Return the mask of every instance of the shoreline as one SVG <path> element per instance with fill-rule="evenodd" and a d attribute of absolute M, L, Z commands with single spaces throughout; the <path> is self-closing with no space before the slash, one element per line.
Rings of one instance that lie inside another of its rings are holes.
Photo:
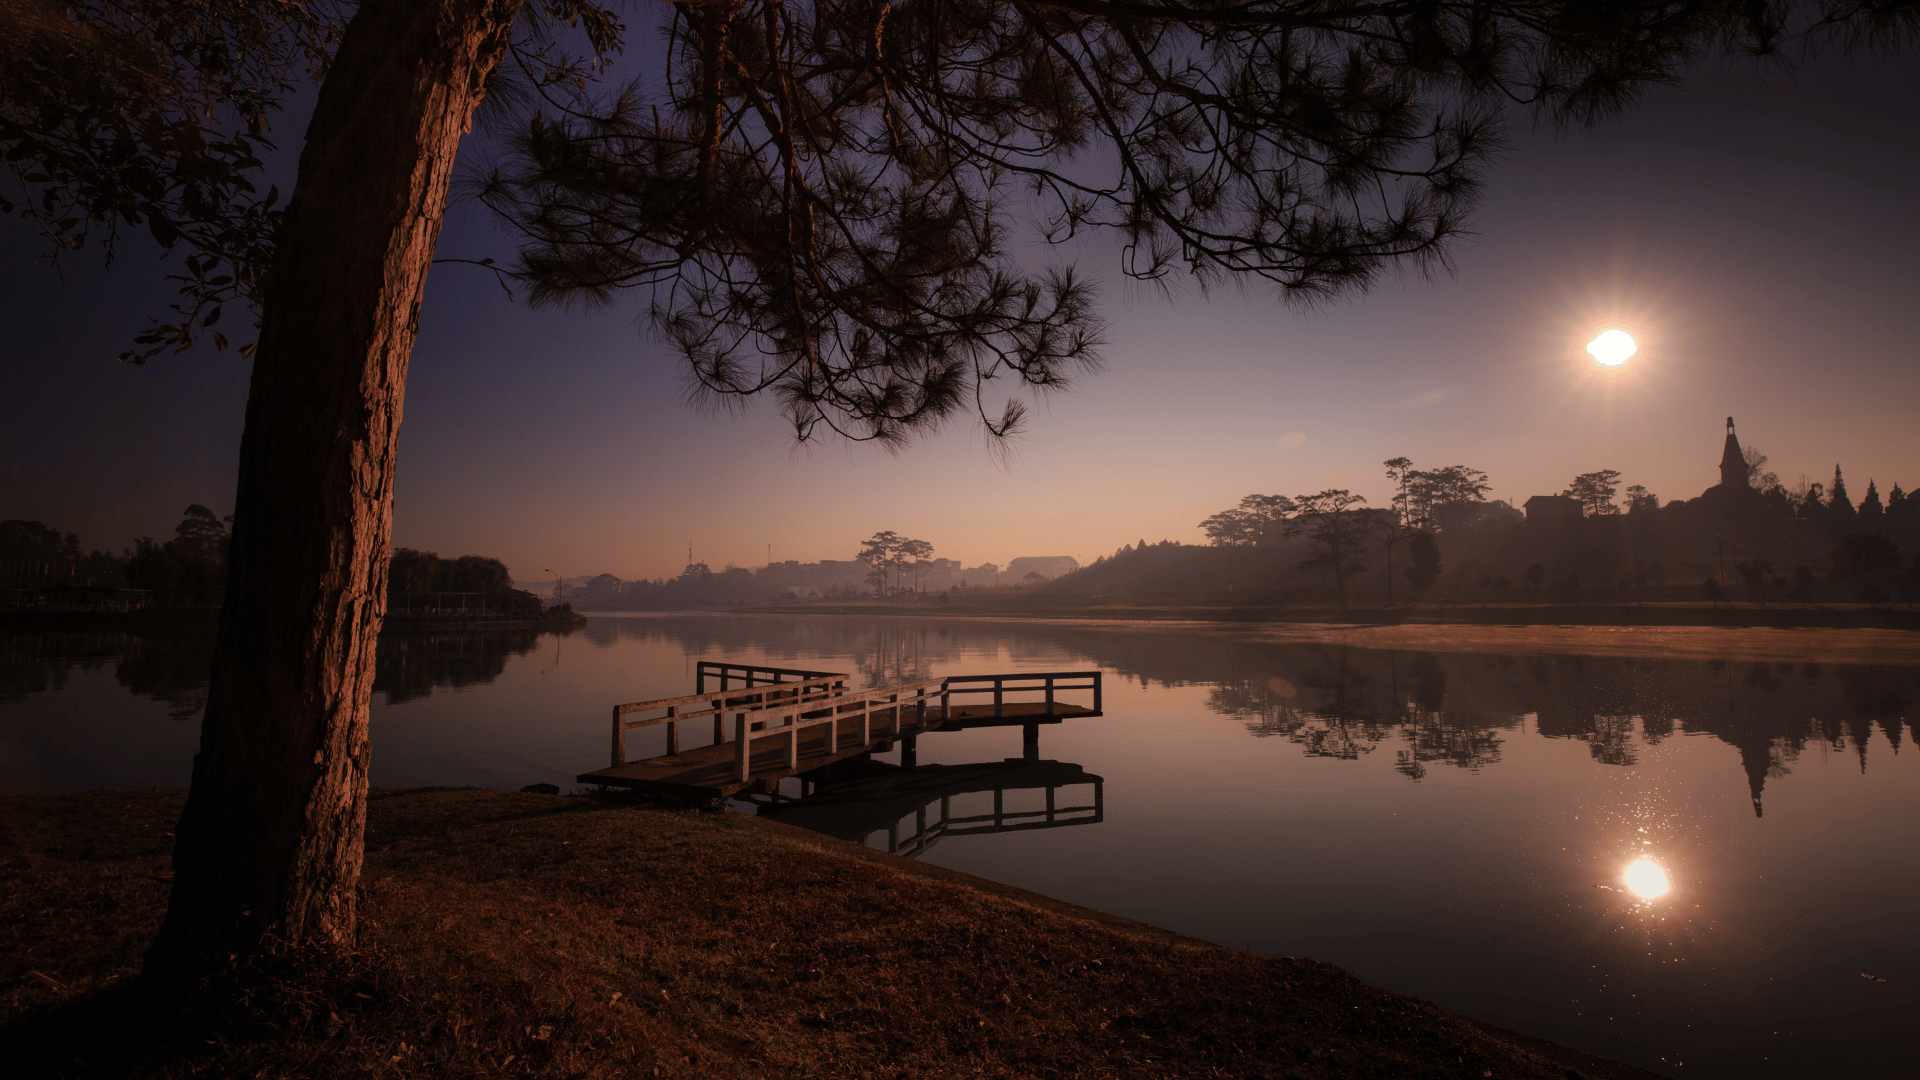
<path fill-rule="evenodd" d="M 1920 665 L 1920 631 L 1877 627 L 1799 627 L 1670 625 L 1548 624 L 1508 625 L 1480 623 L 1417 622 L 1361 624 L 1346 622 L 1258 621 L 1199 618 L 1119 618 L 1066 614 L 1030 615 L 960 611 L 886 609 L 875 605 L 871 610 L 767 609 L 595 612 L 601 616 L 639 618 L 696 615 L 702 616 L 904 618 L 939 616 L 979 623 L 1038 624 L 1115 633 L 1195 632 L 1270 644 L 1322 644 L 1387 651 L 1569 655 L 1740 662 Z"/>
<path fill-rule="evenodd" d="M 107 1048 L 63 1036 L 113 1021 L 164 903 L 169 833 L 182 791 L 64 793 L 0 798 L 10 855 L 0 910 L 9 929 L 0 1048 L 75 1075 L 172 1076 L 297 1071 L 323 1054 L 346 1070 L 417 1076 L 574 1075 L 756 1076 L 818 1071 L 847 1076 L 1539 1077 L 1638 1080 L 1655 1074 L 1454 1015 L 1430 1003 L 1372 987 L 1328 963 L 1247 953 L 755 817 L 657 808 L 632 801 L 461 789 L 376 790 L 370 797 L 361 966 L 333 993 L 302 983 L 296 1016 L 253 1016 L 242 1033 L 187 1025 Z"/>
<path fill-rule="evenodd" d="M 1920 608 L 1860 605 L 1797 607 L 1726 603 L 1716 607 L 1692 603 L 1534 604 L 1404 606 L 1395 608 L 1356 606 L 1346 612 L 1332 607 L 1283 607 L 1223 604 L 1122 602 L 1080 605 L 1007 604 L 985 605 L 926 603 L 902 604 L 868 603 L 820 603 L 700 609 L 722 613 L 879 615 L 1140 622 L 1198 622 L 1367 626 L 1484 626 L 1525 628 L 1536 626 L 1685 627 L 1799 629 L 1875 629 L 1920 631 Z"/>

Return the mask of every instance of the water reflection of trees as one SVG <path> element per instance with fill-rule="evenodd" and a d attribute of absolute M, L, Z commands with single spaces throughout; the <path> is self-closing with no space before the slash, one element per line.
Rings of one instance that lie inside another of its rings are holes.
<path fill-rule="evenodd" d="M 455 688 L 491 683 L 503 672 L 510 658 L 527 654 L 536 647 L 543 631 L 531 629 L 408 631 L 383 635 L 379 641 L 373 690 L 384 693 L 387 704 L 394 705 L 426 697 L 436 689 Z"/>
<path fill-rule="evenodd" d="M 1357 650 L 1340 648 L 1290 677 L 1280 676 L 1218 684 L 1208 694 L 1208 707 L 1241 720 L 1255 737 L 1280 736 L 1301 747 L 1306 756 L 1356 760 L 1394 739 L 1403 744 L 1395 750 L 1395 769 L 1415 780 L 1426 776 L 1428 764 L 1442 763 L 1474 770 L 1499 759 L 1500 739 L 1489 725 L 1454 716 L 1445 709 L 1447 674 L 1432 655 L 1416 655 L 1404 668 L 1391 657 L 1384 682 L 1355 662 Z"/>
<path fill-rule="evenodd" d="M 112 669 L 116 681 L 130 692 L 168 704 L 169 715 L 176 720 L 192 719 L 204 707 L 213 643 L 211 635 L 52 631 L 0 634 L 0 703 L 19 702 L 34 694 L 64 689 L 71 673 Z"/>
<path fill-rule="evenodd" d="M 1218 711 L 1241 718 L 1255 735 L 1285 734 L 1312 755 L 1352 758 L 1397 737 L 1396 769 L 1417 780 L 1434 761 L 1472 769 L 1498 761 L 1503 733 L 1530 723 L 1542 737 L 1581 740 L 1599 764 L 1631 767 L 1641 752 L 1677 733 L 1711 734 L 1739 750 L 1757 815 L 1766 781 L 1783 776 L 1810 746 L 1823 753 L 1852 752 L 1865 770 L 1876 730 L 1895 753 L 1903 743 L 1920 680 L 1920 667 L 1707 662 L 1650 658 L 1436 654 L 1405 655 L 1357 649 L 1344 656 L 1328 646 L 1245 646 L 1224 650 L 1209 663 L 1234 669 L 1208 703 Z M 1296 698 L 1275 694 L 1271 687 L 1305 688 Z"/>
<path fill-rule="evenodd" d="M 214 647 L 213 634 L 139 634 L 119 632 L 0 633 L 0 703 L 18 702 L 33 694 L 64 689 L 71 672 L 112 669 L 117 682 L 131 693 L 165 702 L 173 720 L 192 720 L 204 709 Z M 500 676 L 510 658 L 533 650 L 542 632 L 534 630 L 460 630 L 386 634 L 379 639 L 374 690 L 385 693 L 388 705 L 425 697 L 435 689 L 485 684 Z"/>

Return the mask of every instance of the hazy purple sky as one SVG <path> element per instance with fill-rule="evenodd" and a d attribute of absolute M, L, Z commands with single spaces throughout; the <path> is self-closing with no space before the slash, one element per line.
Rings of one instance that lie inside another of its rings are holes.
<path fill-rule="evenodd" d="M 502 557 L 519 578 L 607 571 L 627 578 L 676 574 L 688 552 L 716 567 L 778 559 L 851 558 L 861 537 L 889 528 L 970 564 L 1036 554 L 1091 558 L 1138 539 L 1200 541 L 1199 520 L 1252 492 L 1294 494 L 1341 486 L 1382 501 L 1381 460 L 1404 454 L 1422 467 L 1462 463 L 1488 470 L 1499 499 L 1560 491 L 1576 473 L 1612 467 L 1665 498 L 1692 497 L 1714 482 L 1726 415 L 1784 479 L 1828 479 L 1838 461 L 1857 500 L 1868 483 L 1920 482 L 1920 104 L 1913 56 L 1892 60 L 1837 57 L 1791 75 L 1718 62 L 1598 130 L 1557 133 L 1515 122 L 1512 153 L 1494 173 L 1451 278 L 1390 280 L 1368 295 L 1308 312 L 1279 305 L 1268 290 L 1182 291 L 1171 301 L 1126 283 L 1108 246 L 1028 253 L 1036 260 L 1071 258 L 1099 281 L 1111 331 L 1107 370 L 1044 402 L 1005 468 L 965 422 L 898 455 L 836 443 L 797 449 L 771 402 L 730 418 L 688 409 L 674 358 L 640 333 L 635 302 L 596 314 L 526 310 L 469 267 L 439 266 L 429 282 L 403 423 L 395 543 Z M 36 518 L 116 551 L 137 535 L 166 536 L 191 501 L 230 511 L 247 364 L 211 351 L 126 368 L 111 358 L 167 293 L 151 253 L 130 248 L 115 268 L 28 266 L 34 239 L 13 220 L 0 229 L 0 285 L 9 337 L 0 352 L 0 517 Z M 442 239 L 443 255 L 507 255 L 507 245 L 475 206 L 455 206 Z M 1579 348 L 1606 324 L 1634 332 L 1643 350 L 1621 371 L 1600 371 Z"/>

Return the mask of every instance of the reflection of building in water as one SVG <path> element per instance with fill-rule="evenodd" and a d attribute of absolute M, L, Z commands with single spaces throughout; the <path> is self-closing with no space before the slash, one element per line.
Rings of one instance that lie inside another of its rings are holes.
<path fill-rule="evenodd" d="M 1783 777 L 1809 744 L 1856 755 L 1864 772 L 1876 737 L 1898 754 L 1920 684 L 1920 666 L 1851 665 L 1824 670 L 1818 665 L 1545 655 L 1405 654 L 1313 644 L 1238 646 L 1201 657 L 1183 675 L 1201 670 L 1216 683 L 1208 694 L 1208 708 L 1241 719 L 1255 736 L 1286 738 L 1310 756 L 1358 759 L 1392 738 L 1404 742 L 1394 768 L 1415 780 L 1434 762 L 1474 769 L 1500 761 L 1502 733 L 1530 724 L 1542 738 L 1581 740 L 1599 765 L 1633 767 L 1639 750 L 1679 733 L 1712 735 L 1738 752 L 1756 816 L 1767 780 Z"/>
<path fill-rule="evenodd" d="M 908 857 L 918 857 L 946 837 L 1037 830 L 1098 823 L 1103 819 L 1103 780 L 1072 763 L 1023 759 L 950 766 L 930 765 L 907 768 L 855 757 L 802 777 L 804 797 L 760 796 L 747 799 L 758 806 L 758 815 Z M 1016 796 L 1027 793 L 1040 804 L 1024 807 Z"/>

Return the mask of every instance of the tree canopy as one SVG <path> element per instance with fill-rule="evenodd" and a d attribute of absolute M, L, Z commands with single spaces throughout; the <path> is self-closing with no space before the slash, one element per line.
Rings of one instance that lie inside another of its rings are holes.
<path fill-rule="evenodd" d="M 0 212 L 19 211 L 39 228 L 51 253 L 77 250 L 93 239 L 112 261 L 122 226 L 142 229 L 166 251 L 184 243 L 190 252 L 179 275 L 181 300 L 169 315 L 154 318 L 122 360 L 144 361 L 169 348 L 188 349 L 205 333 L 223 348 L 227 339 L 217 326 L 227 303 L 258 309 L 258 284 L 270 263 L 283 210 L 277 189 L 258 190 L 271 114 L 298 84 L 323 73 L 340 27 L 339 5 L 237 0 L 85 0 L 12 0 L 0 6 L 0 143 L 6 167 L 27 194 L 19 203 L 0 193 Z"/>
<path fill-rule="evenodd" d="M 1148 281 L 1264 278 L 1290 299 L 1311 301 L 1361 289 L 1391 267 L 1442 263 L 1499 151 L 1502 114 L 1516 104 L 1558 121 L 1584 122 L 1612 112 L 1711 49 L 1772 53 L 1787 42 L 1849 32 L 1882 42 L 1913 30 L 1909 5 L 1513 2 L 1464 5 L 1413 0 L 1352 5 L 1270 0 L 1231 5 L 1121 0 L 905 0 L 675 3 L 663 93 L 633 83 L 609 95 L 592 83 L 554 83 L 485 180 L 481 196 L 524 237 L 516 271 L 539 303 L 605 303 L 623 289 L 650 288 L 652 325 L 682 354 L 701 393 L 722 399 L 773 392 L 803 440 L 822 429 L 895 445 L 968 408 L 996 435 L 1015 431 L 1025 411 L 1018 398 L 996 407 L 986 392 L 997 379 L 1049 390 L 1098 365 L 1102 330 L 1086 280 L 1069 267 L 1032 269 L 1011 256 L 1015 211 L 1029 212 L 1050 241 L 1108 229 L 1123 239 L 1122 273 Z"/>

